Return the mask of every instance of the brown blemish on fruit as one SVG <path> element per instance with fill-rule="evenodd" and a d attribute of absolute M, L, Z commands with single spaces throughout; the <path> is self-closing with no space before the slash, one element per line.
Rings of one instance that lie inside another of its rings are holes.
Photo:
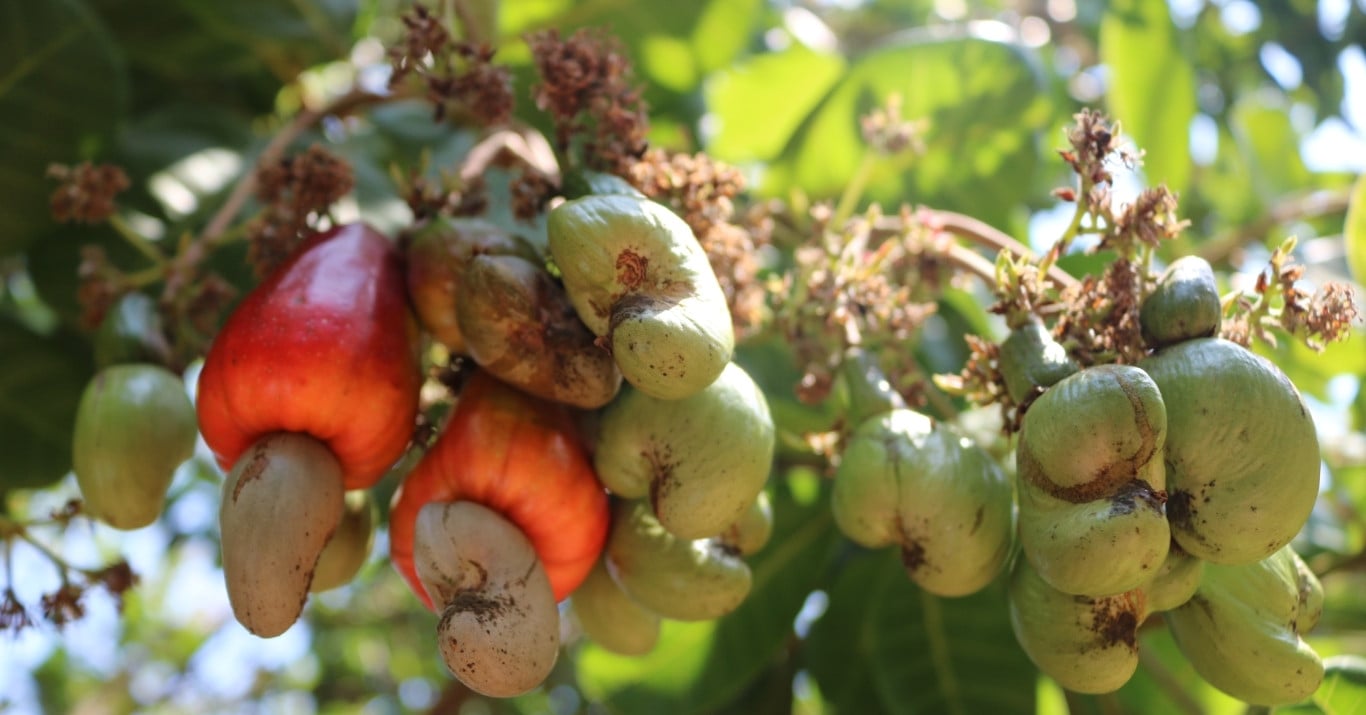
<path fill-rule="evenodd" d="M 904 544 L 901 550 L 901 559 L 904 567 L 908 573 L 913 573 L 924 567 L 927 563 L 927 559 L 925 550 L 922 544 L 917 541 L 911 541 Z"/>
<path fill-rule="evenodd" d="M 615 264 L 617 272 L 617 281 L 628 290 L 634 290 L 645 282 L 649 263 L 646 257 L 629 248 L 618 254 Z"/>
<path fill-rule="evenodd" d="M 1131 513 L 1141 506 L 1145 506 L 1156 511 L 1160 510 L 1163 503 L 1169 499 L 1165 491 L 1155 490 L 1146 482 L 1135 479 L 1123 485 L 1115 495 L 1111 497 L 1111 505 L 1110 516 L 1117 516 Z"/>
<path fill-rule="evenodd" d="M 1101 647 L 1111 647 L 1122 644 L 1132 651 L 1137 652 L 1138 603 L 1128 593 L 1117 596 L 1097 599 L 1093 601 L 1091 630 L 1098 637 Z"/>
<path fill-rule="evenodd" d="M 265 444 L 258 443 L 253 447 L 247 464 L 234 487 L 231 500 L 236 503 L 242 490 L 248 483 L 261 477 L 269 463 L 269 457 Z"/>

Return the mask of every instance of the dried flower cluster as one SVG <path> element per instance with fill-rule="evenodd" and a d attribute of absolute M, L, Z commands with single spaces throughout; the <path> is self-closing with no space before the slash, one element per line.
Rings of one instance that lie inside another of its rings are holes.
<path fill-rule="evenodd" d="M 492 63 L 495 52 L 489 45 L 454 41 L 441 20 L 423 5 L 417 4 L 400 18 L 405 29 L 399 41 L 388 50 L 393 71 L 390 77 L 390 87 L 397 87 L 414 76 L 422 84 L 426 98 L 434 105 L 434 119 L 439 122 L 447 118 L 473 121 L 486 127 L 507 123 L 515 104 L 510 70 Z"/>
<path fill-rule="evenodd" d="M 925 120 L 905 120 L 901 114 L 901 97 L 897 94 L 891 94 L 883 106 L 860 118 L 861 134 L 865 144 L 881 155 L 890 156 L 904 152 L 923 153 L 925 148 L 924 137 L 928 124 Z"/>
<path fill-rule="evenodd" d="M 314 229 L 318 220 L 327 213 L 329 207 L 354 188 L 354 178 L 351 166 L 344 160 L 320 146 L 314 144 L 302 154 L 289 156 L 258 167 L 256 175 L 256 196 L 264 206 L 262 212 L 247 227 L 250 246 L 248 258 L 260 276 L 264 276 L 288 256 Z"/>
<path fill-rule="evenodd" d="M 47 176 L 58 180 L 60 184 L 51 195 L 49 205 L 50 211 L 55 220 L 62 223 L 77 222 L 91 224 L 104 222 L 112 216 L 116 208 L 115 199 L 118 194 L 128 189 L 130 185 L 127 175 L 120 167 L 108 164 L 94 165 L 87 162 L 74 166 L 54 164 L 48 167 Z"/>
<path fill-rule="evenodd" d="M 55 591 L 41 595 L 37 610 L 48 622 L 59 628 L 84 617 L 86 608 L 81 601 L 90 589 L 98 587 L 107 590 L 122 608 L 123 595 L 137 583 L 137 577 L 124 559 L 99 569 L 85 569 L 72 566 L 47 547 L 41 546 L 36 552 L 47 559 L 60 576 L 61 584 Z M 65 530 L 82 511 L 81 501 L 71 500 L 42 520 L 35 522 L 20 522 L 0 513 L 0 540 L 4 545 L 3 558 L 7 583 L 0 593 L 0 632 L 18 633 L 36 624 L 32 606 L 26 607 L 13 588 L 12 550 L 14 540 L 39 545 L 30 532 L 39 525 Z"/>
<path fill-rule="evenodd" d="M 1241 295 L 1232 301 L 1229 307 L 1231 315 L 1224 321 L 1221 336 L 1247 347 L 1254 337 L 1272 346 L 1278 345 L 1272 329 L 1279 328 L 1303 342 L 1312 349 L 1320 351 L 1329 343 L 1345 339 L 1361 318 L 1351 287 L 1343 283 L 1327 282 L 1312 294 L 1300 287 L 1305 268 L 1295 262 L 1293 256 L 1296 240 L 1291 237 L 1273 252 L 1268 267 L 1259 274 L 1254 289 L 1254 296 Z"/>
<path fill-rule="evenodd" d="M 631 168 L 644 154 L 647 148 L 648 117 L 640 88 L 635 85 L 631 63 L 620 48 L 615 38 L 603 31 L 582 29 L 565 39 L 554 29 L 532 35 L 528 39 L 541 82 L 532 89 L 537 107 L 549 113 L 554 124 L 554 145 L 562 155 L 569 156 L 576 150 L 582 166 L 622 176 L 629 175 Z"/>
<path fill-rule="evenodd" d="M 937 308 L 933 300 L 917 300 L 926 295 L 918 261 L 912 253 L 923 228 L 908 209 L 901 212 L 893 222 L 899 223 L 898 230 L 889 230 L 887 221 L 874 211 L 867 217 L 849 222 L 839 231 L 830 225 L 830 207 L 822 205 L 813 209 L 814 237 L 794 251 L 795 267 L 769 288 L 777 327 L 792 345 L 803 376 L 796 392 L 804 402 L 823 401 L 832 386 L 834 373 L 848 348 L 860 345 L 876 356 L 883 348 L 905 344 Z M 887 371 L 892 384 L 914 390 L 918 370 L 912 359 L 904 357 Z M 918 404 L 914 394 L 909 401 Z"/>

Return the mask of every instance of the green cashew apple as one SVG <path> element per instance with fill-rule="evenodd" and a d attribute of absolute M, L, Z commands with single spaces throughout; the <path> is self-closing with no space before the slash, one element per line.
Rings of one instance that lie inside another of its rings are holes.
<path fill-rule="evenodd" d="M 1221 324 L 1222 307 L 1213 270 L 1209 263 L 1199 256 L 1192 255 L 1175 260 L 1162 274 L 1154 291 L 1140 305 L 1140 328 L 1145 341 L 1155 349 L 1190 339 L 1215 336 Z"/>
<path fill-rule="evenodd" d="M 124 295 L 115 303 L 105 317 L 95 335 L 94 352 L 96 365 L 102 368 L 121 363 L 149 363 L 164 364 L 170 359 L 171 349 L 163 330 L 163 324 L 154 299 L 142 292 L 132 292 Z"/>
<path fill-rule="evenodd" d="M 609 346 L 625 379 L 639 390 L 657 399 L 678 400 L 703 390 L 720 375 L 733 356 L 734 333 L 726 299 L 707 257 L 688 225 L 665 206 L 633 195 L 591 195 L 569 201 L 550 211 L 547 221 L 549 250 L 563 278 L 564 286 L 582 321 Z"/>
<path fill-rule="evenodd" d="M 1302 611 L 1302 579 L 1294 552 L 1287 545 L 1259 562 L 1238 565 L 1208 564 L 1197 593 L 1185 605 L 1164 614 L 1179 648 L 1206 681 L 1229 695 L 1254 705 L 1274 706 L 1298 702 L 1314 692 L 1325 674 L 1320 656 L 1300 637 L 1309 629 L 1307 622 L 1314 614 Z"/>
<path fill-rule="evenodd" d="M 340 522 L 319 556 L 309 588 L 312 593 L 330 590 L 351 582 L 369 556 L 374 540 L 376 506 L 369 490 L 353 490 L 345 493 L 342 517 Z"/>
<path fill-rule="evenodd" d="M 1324 605 L 1324 594 L 1322 586 L 1317 577 L 1293 549 L 1286 548 L 1293 560 L 1297 573 L 1299 588 L 1299 606 L 1297 614 L 1297 629 L 1303 632 L 1307 632 L 1316 626 L 1322 614 Z"/>
<path fill-rule="evenodd" d="M 1165 457 L 1169 495 L 1167 510 L 1175 540 L 1190 554 L 1213 563 L 1244 564 L 1260 561 L 1286 545 L 1306 522 L 1317 496 L 1319 483 L 1319 450 L 1314 422 L 1294 385 L 1274 364 L 1230 341 L 1209 338 L 1184 341 L 1157 352 L 1139 364 L 1159 387 L 1167 407 L 1168 433 Z"/>
<path fill-rule="evenodd" d="M 709 540 L 688 540 L 677 537 L 664 528 L 652 514 L 649 504 L 642 500 L 631 502 L 619 502 L 614 509 L 612 531 L 605 549 L 607 566 L 616 583 L 638 603 L 665 618 L 684 621 L 708 620 L 718 618 L 735 610 L 749 593 L 752 583 L 751 570 L 740 557 L 717 543 Z"/>
<path fill-rule="evenodd" d="M 1133 366 L 1101 365 L 1076 373 L 1048 389 L 1026 412 L 1018 448 L 1020 542 L 1026 557 L 1044 580 L 1062 592 L 1093 597 L 1108 596 L 1132 590 L 1151 580 L 1167 556 L 1172 534 L 1163 512 L 1165 476 L 1162 450 L 1169 430 L 1162 395 L 1147 374 Z"/>
<path fill-rule="evenodd" d="M 570 200 L 590 195 L 621 194 L 645 199 L 645 195 L 623 178 L 613 174 L 586 170 L 570 170 L 563 175 L 561 191 Z"/>
<path fill-rule="evenodd" d="M 1187 554 L 1174 544 L 1163 563 L 1150 582 L 1143 587 L 1146 596 L 1149 611 L 1154 613 L 1172 610 L 1186 603 L 1195 593 L 1202 579 L 1205 562 Z"/>
<path fill-rule="evenodd" d="M 1016 559 L 1007 590 L 1009 617 L 1017 640 L 1031 661 L 1042 671 L 1068 690 L 1090 694 L 1111 693 L 1129 681 L 1138 666 L 1137 629 L 1148 614 L 1144 592 L 1139 589 L 1112 596 L 1095 598 L 1066 594 L 1052 587 L 1037 573 L 1026 559 Z"/>
<path fill-rule="evenodd" d="M 193 455 L 197 434 L 195 410 L 179 377 L 164 368 L 149 364 L 127 364 L 108 367 L 97 374 L 87 386 L 78 405 L 73 441 L 73 468 L 88 513 L 118 529 L 137 529 L 153 523 L 161 513 L 176 468 Z"/>
<path fill-rule="evenodd" d="M 604 562 L 600 560 L 570 598 L 572 613 L 586 636 L 604 649 L 620 655 L 641 656 L 653 650 L 659 639 L 661 617 L 638 603 L 623 591 L 611 577 Z"/>
<path fill-rule="evenodd" d="M 492 223 L 476 219 L 453 219 L 436 216 L 409 235 L 406 250 L 406 282 L 412 305 L 423 328 L 454 354 L 466 353 L 465 339 L 459 324 L 456 309 L 460 287 L 466 267 L 473 257 L 487 255 L 512 255 L 534 262 L 540 260 L 534 248 L 527 242 Z"/>
<path fill-rule="evenodd" d="M 1079 367 L 1068 355 L 1065 348 L 1055 340 L 1042 322 L 1035 317 L 1024 324 L 1013 329 L 1000 346 L 999 368 L 1011 400 L 1018 405 L 1024 404 L 1031 397 L 1078 371 Z"/>
<path fill-rule="evenodd" d="M 741 517 L 716 538 L 722 544 L 743 556 L 753 555 L 763 549 L 772 537 L 773 529 L 773 511 L 767 492 L 760 492 L 758 496 L 743 513 Z"/>
<path fill-rule="evenodd" d="M 928 592 L 944 596 L 965 596 L 983 588 L 1001 571 L 1009 554 L 1012 530 L 1012 483 L 989 454 L 944 425 L 935 426 L 928 417 L 904 408 L 865 421 L 847 441 L 835 479 L 831 503 L 837 526 L 853 541 L 869 548 L 898 545 L 909 577 Z"/>
<path fill-rule="evenodd" d="M 708 538 L 720 534 L 740 518 L 762 490 L 769 473 L 775 447 L 775 428 L 763 393 L 743 369 L 731 362 L 711 385 L 686 398 L 669 401 L 653 397 L 640 390 L 628 390 L 604 410 L 600 424 L 594 461 L 598 477 L 609 490 L 626 499 L 648 498 L 661 525 L 682 539 Z"/>
<path fill-rule="evenodd" d="M 585 409 L 594 409 L 609 403 L 621 387 L 621 377 L 611 354 L 595 344 L 595 337 L 580 322 L 563 289 L 541 265 L 514 255 L 474 255 L 466 264 L 455 302 L 460 331 L 469 355 L 481 366 L 500 379 L 532 395 Z"/>
<path fill-rule="evenodd" d="M 903 409 L 907 407 L 904 399 L 894 388 L 878 364 L 875 356 L 858 347 L 853 347 L 846 352 L 839 368 L 836 390 L 843 404 L 846 423 L 856 426 L 873 417 L 898 409 Z"/>

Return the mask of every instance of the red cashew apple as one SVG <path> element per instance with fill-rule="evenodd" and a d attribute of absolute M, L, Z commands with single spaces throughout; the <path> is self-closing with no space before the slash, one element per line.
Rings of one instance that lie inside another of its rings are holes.
<path fill-rule="evenodd" d="M 549 578 L 556 601 L 564 599 L 583 581 L 597 560 L 605 542 L 609 523 L 608 499 L 582 447 L 566 407 L 526 395 L 480 371 L 469 380 L 443 433 L 410 474 L 396 495 L 390 521 L 392 561 L 421 600 L 436 611 L 446 604 L 434 604 L 414 565 L 414 537 L 419 509 L 430 502 L 472 501 L 490 508 L 518 527 L 530 541 Z"/>
<path fill-rule="evenodd" d="M 418 329 L 408 307 L 402 261 L 391 240 L 364 224 L 351 224 L 312 237 L 243 300 L 215 339 L 200 376 L 197 409 L 201 432 L 223 468 L 230 469 L 220 510 L 225 575 L 235 615 L 251 632 L 267 637 L 278 635 L 294 623 L 302 609 L 321 550 L 341 521 L 343 491 L 371 487 L 403 453 L 413 430 L 422 378 L 417 351 Z"/>

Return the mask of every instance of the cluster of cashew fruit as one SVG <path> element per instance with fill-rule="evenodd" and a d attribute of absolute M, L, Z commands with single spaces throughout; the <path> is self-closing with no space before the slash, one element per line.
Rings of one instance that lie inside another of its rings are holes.
<path fill-rule="evenodd" d="M 1035 398 L 1025 414 L 1017 448 L 1020 557 L 1009 580 L 1010 613 L 1019 641 L 1034 662 L 1063 686 L 1080 692 L 1111 692 L 1127 682 L 1138 665 L 1137 629 L 1150 614 L 1163 612 L 1178 645 L 1202 678 L 1229 694 L 1252 704 L 1273 705 L 1299 701 L 1314 691 L 1324 674 L 1319 656 L 1299 637 L 1317 623 L 1323 597 L 1317 580 L 1288 545 L 1307 520 L 1319 490 L 1319 451 L 1314 424 L 1296 388 L 1274 364 L 1218 336 L 1222 311 L 1213 272 L 1201 258 L 1187 257 L 1172 263 L 1141 307 L 1140 324 L 1150 353 L 1135 365 L 1099 365 L 1079 370 L 1036 323 L 1017 329 L 1002 348 L 1002 370 L 1011 392 Z"/>
<path fill-rule="evenodd" d="M 654 646 L 661 619 L 714 619 L 736 608 L 749 593 L 751 574 L 742 557 L 763 547 L 773 518 L 762 491 L 774 456 L 774 427 L 761 390 L 732 359 L 734 339 L 727 303 L 705 254 L 683 220 L 611 176 L 579 182 L 599 192 L 565 200 L 549 213 L 547 234 L 528 240 L 479 220 L 431 219 L 395 242 L 363 224 L 347 225 L 313 236 L 245 298 L 218 333 L 199 376 L 197 426 L 226 473 L 220 508 L 223 565 L 232 612 L 248 630 L 265 638 L 281 634 L 299 619 L 309 593 L 348 583 L 367 559 L 376 525 L 370 489 L 409 451 L 419 410 L 424 335 L 475 364 L 439 434 L 400 485 L 390 511 L 391 559 L 423 604 L 439 614 L 438 649 L 452 673 L 478 693 L 508 697 L 534 688 L 548 676 L 561 646 L 560 603 L 569 597 L 582 633 L 614 652 L 640 655 Z M 90 408 L 117 440 L 145 432 L 146 424 L 129 418 L 132 409 L 156 411 L 158 431 L 185 426 L 181 450 L 166 455 L 165 477 L 192 452 L 195 412 L 180 388 L 181 412 L 143 397 L 107 398 L 116 377 L 101 376 Z M 113 522 L 119 503 L 117 462 L 86 465 L 77 458 L 90 505 Z M 164 498 L 164 482 L 154 510 L 135 518 L 149 524 Z"/>
<path fill-rule="evenodd" d="M 1006 566 L 1014 534 L 1020 549 L 1008 576 L 1009 611 L 1017 638 L 1035 664 L 1069 690 L 1090 693 L 1111 692 L 1129 680 L 1138 664 L 1137 630 L 1149 615 L 1162 611 L 1181 650 L 1209 683 L 1249 703 L 1272 705 L 1299 701 L 1314 691 L 1324 674 L 1321 660 L 1299 636 L 1314 626 L 1322 608 L 1321 586 L 1288 545 L 1309 517 L 1319 487 L 1319 452 L 1314 424 L 1297 390 L 1273 363 L 1217 336 L 1223 311 L 1212 270 L 1204 260 L 1190 256 L 1172 263 L 1140 308 L 1140 323 L 1149 354 L 1135 365 L 1096 365 L 1082 370 L 1037 318 L 1016 327 L 1001 345 L 999 368 L 1015 404 L 1027 404 L 1017 446 L 1015 487 L 988 455 L 961 435 L 899 404 L 880 375 L 855 353 L 841 368 L 851 415 L 861 421 L 846 440 L 831 503 L 838 526 L 855 542 L 871 547 L 898 545 L 910 578 L 931 593 L 952 597 L 979 591 Z"/>

